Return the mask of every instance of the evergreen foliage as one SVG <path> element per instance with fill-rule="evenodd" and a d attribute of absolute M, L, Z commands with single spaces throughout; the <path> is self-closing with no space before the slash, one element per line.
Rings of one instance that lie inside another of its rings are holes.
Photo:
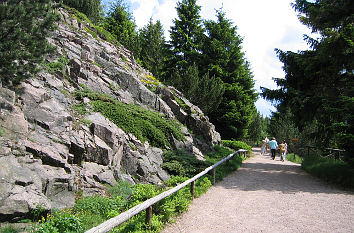
<path fill-rule="evenodd" d="M 270 100 L 279 101 L 283 109 L 290 108 L 299 130 L 303 130 L 309 124 L 316 124 L 317 134 L 316 144 L 321 145 L 322 148 L 329 147 L 346 149 L 346 160 L 354 166 L 354 117 L 354 80 L 353 76 L 354 64 L 354 37 L 353 14 L 354 5 L 353 1 L 333 1 L 325 0 L 316 2 L 301 0 L 297 0 L 293 6 L 300 13 L 299 17 L 302 22 L 320 35 L 319 39 L 314 39 L 307 36 L 306 39 L 311 46 L 311 50 L 301 51 L 297 53 L 277 50 L 280 61 L 284 63 L 285 79 L 274 79 L 280 89 L 276 90 L 263 89 L 263 95 Z"/>
<path fill-rule="evenodd" d="M 143 142 L 148 141 L 153 146 L 163 148 L 166 146 L 170 146 L 170 141 L 172 136 L 176 139 L 182 141 L 184 140 L 184 136 L 176 122 L 166 118 L 160 113 L 148 110 L 133 104 L 125 104 L 114 99 L 106 94 L 94 92 L 84 87 L 83 90 L 77 91 L 74 96 L 81 101 L 85 96 L 93 100 L 89 103 L 92 105 L 94 111 L 102 113 L 102 115 L 109 119 L 119 127 L 123 129 L 125 132 L 134 134 L 137 138 Z"/>
<path fill-rule="evenodd" d="M 151 17 L 149 23 L 141 29 L 139 30 L 138 39 L 139 46 L 141 50 L 139 54 L 139 58 L 141 62 L 143 67 L 147 69 L 155 75 L 160 78 L 163 67 L 164 57 L 164 49 L 165 39 L 164 34 L 163 27 L 160 21 L 153 22 Z"/>
<path fill-rule="evenodd" d="M 225 91 L 221 102 L 219 106 L 215 106 L 214 111 L 209 115 L 211 120 L 215 125 L 217 130 L 221 133 L 222 138 L 227 139 L 241 139 L 247 137 L 247 130 L 256 112 L 254 103 L 257 96 L 253 89 L 254 85 L 253 76 L 249 68 L 249 65 L 241 49 L 242 40 L 237 33 L 236 28 L 229 19 L 227 19 L 224 12 L 220 10 L 216 12 L 217 21 L 207 20 L 205 24 L 207 35 L 204 39 L 203 52 L 204 72 L 208 72 L 212 75 L 221 79 L 224 83 Z"/>
<path fill-rule="evenodd" d="M 181 71 L 185 70 L 192 64 L 199 64 L 201 47 L 202 47 L 202 39 L 204 31 L 202 24 L 202 20 L 200 15 L 201 7 L 196 4 L 196 0 L 182 0 L 181 2 L 177 2 L 177 7 L 176 7 L 178 18 L 174 19 L 173 22 L 174 25 L 171 27 L 170 34 L 171 39 L 169 43 L 172 55 L 169 62 L 171 71 L 177 70 Z"/>
<path fill-rule="evenodd" d="M 101 0 L 63 0 L 63 3 L 70 7 L 74 8 L 83 13 L 94 23 L 96 23 L 96 24 L 100 22 L 103 16 L 103 12 L 101 4 Z"/>
<path fill-rule="evenodd" d="M 53 47 L 49 45 L 46 39 L 50 31 L 55 28 L 54 22 L 59 18 L 55 11 L 55 4 L 50 0 L 30 1 L 32 0 L 8 0 L 0 2 L 0 77 L 2 82 L 6 84 L 11 82 L 16 84 L 23 80 L 31 77 L 38 72 L 39 65 L 43 60 L 43 56 L 49 52 L 53 51 Z"/>
<path fill-rule="evenodd" d="M 185 71 L 179 71 L 174 74 L 172 83 L 177 89 L 181 90 L 188 99 L 200 107 L 205 114 L 211 113 L 220 103 L 224 92 L 224 88 L 223 84 L 221 80 L 214 77 L 210 77 L 208 72 L 202 76 L 201 76 L 196 65 L 187 67 Z"/>
<path fill-rule="evenodd" d="M 249 127 L 248 132 L 248 141 L 252 144 L 260 146 L 261 142 L 268 134 L 267 134 L 270 122 L 270 119 L 267 117 L 264 118 L 258 111 L 257 113 L 254 117 Z"/>
<path fill-rule="evenodd" d="M 103 27 L 108 31 L 113 34 L 122 45 L 126 48 L 133 52 L 133 53 L 137 58 L 140 51 L 138 46 L 137 39 L 136 25 L 132 14 L 129 10 L 129 8 L 125 0 L 115 0 L 112 4 L 103 22 Z"/>

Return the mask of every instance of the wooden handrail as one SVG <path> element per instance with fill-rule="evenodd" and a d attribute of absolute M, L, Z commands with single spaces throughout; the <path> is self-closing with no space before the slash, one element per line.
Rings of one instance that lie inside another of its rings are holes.
<path fill-rule="evenodd" d="M 112 218 L 95 227 L 85 232 L 88 233 L 104 233 L 109 231 L 125 222 L 142 211 L 147 209 L 156 203 L 173 194 L 203 176 L 223 163 L 231 159 L 235 155 L 239 153 L 246 154 L 247 150 L 241 149 L 229 155 L 217 163 L 207 168 L 202 172 L 198 174 L 192 178 L 180 184 L 175 187 L 160 194 L 143 202 L 143 203 L 139 204 L 115 217 Z M 214 179 L 215 181 L 215 176 Z"/>

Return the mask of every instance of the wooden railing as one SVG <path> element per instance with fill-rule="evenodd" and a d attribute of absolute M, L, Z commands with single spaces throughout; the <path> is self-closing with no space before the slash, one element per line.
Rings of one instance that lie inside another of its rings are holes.
<path fill-rule="evenodd" d="M 205 175 L 210 171 L 212 171 L 213 179 L 213 184 L 215 184 L 215 178 L 216 168 L 223 163 L 228 161 L 236 155 L 239 154 L 246 156 L 248 151 L 241 149 L 229 155 L 217 163 L 207 168 L 202 172 L 198 174 L 192 178 L 180 184 L 175 187 L 147 200 L 140 204 L 124 212 L 117 216 L 112 218 L 93 228 L 85 232 L 88 233 L 102 233 L 107 232 L 116 227 L 120 225 L 139 213 L 145 210 L 147 211 L 146 218 L 146 222 L 151 226 L 152 206 L 158 202 L 171 195 L 183 188 L 189 184 L 191 184 L 191 193 L 194 198 L 194 193 L 195 181 Z"/>

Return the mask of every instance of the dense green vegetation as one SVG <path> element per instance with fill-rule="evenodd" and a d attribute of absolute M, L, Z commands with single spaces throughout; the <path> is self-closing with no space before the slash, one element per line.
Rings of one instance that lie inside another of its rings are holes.
<path fill-rule="evenodd" d="M 252 149 L 252 147 L 248 145 L 244 142 L 240 141 L 223 140 L 222 141 L 223 146 L 224 146 L 228 147 L 236 151 L 240 149 L 248 150 L 249 153 L 251 153 Z"/>
<path fill-rule="evenodd" d="M 98 23 L 99 23 L 103 16 L 103 12 L 101 4 L 101 0 L 63 0 L 63 3 L 68 6 L 74 8 L 83 13 L 93 22 L 97 24 Z"/>
<path fill-rule="evenodd" d="M 301 164 L 303 160 L 302 157 L 299 156 L 299 155 L 292 153 L 288 154 L 287 153 L 286 159 L 289 161 L 299 164 Z"/>
<path fill-rule="evenodd" d="M 55 28 L 54 22 L 58 19 L 58 15 L 53 11 L 56 7 L 51 0 L 34 1 L 28 0 L 21 1 L 13 0 L 9 0 L 0 4 L 0 20 L 1 24 L 0 31 L 0 81 L 6 84 L 17 84 L 23 80 L 34 76 L 39 70 L 37 64 L 42 63 L 44 55 L 53 51 L 53 47 L 45 40 L 49 36 L 49 32 Z"/>
<path fill-rule="evenodd" d="M 299 155 L 291 153 L 287 155 L 287 160 L 300 164 L 304 170 L 310 174 L 315 176 L 327 182 L 341 187 L 341 188 L 353 190 L 354 188 L 354 169 L 345 162 L 340 160 L 336 160 L 332 158 L 315 155 L 311 154 L 310 156 L 306 156 L 300 157 Z"/>
<path fill-rule="evenodd" d="M 184 136 L 180 129 L 180 125 L 175 121 L 167 118 L 163 115 L 157 112 L 145 109 L 137 105 L 131 104 L 125 104 L 118 101 L 106 94 L 94 92 L 85 87 L 83 89 L 75 92 L 75 96 L 78 100 L 82 100 L 85 96 L 92 100 L 90 103 L 94 112 L 99 112 L 104 116 L 109 119 L 119 127 L 123 129 L 126 133 L 131 133 L 143 142 L 148 141 L 153 146 L 163 148 L 170 145 L 171 136 L 178 140 L 182 141 L 184 140 Z M 74 106 L 75 110 L 84 114 L 86 113 L 86 105 L 82 103 Z"/>
<path fill-rule="evenodd" d="M 348 189 L 354 189 L 354 169 L 344 162 L 340 160 L 334 160 L 333 158 L 329 158 L 318 156 L 309 156 L 304 158 L 301 164 L 303 169 L 309 173 L 328 182 L 342 187 Z"/>
<path fill-rule="evenodd" d="M 319 35 L 318 39 L 306 37 L 307 42 L 311 45 L 311 49 L 295 53 L 295 52 L 277 50 L 280 61 L 284 64 L 285 78 L 274 79 L 280 89 L 275 90 L 263 89 L 263 96 L 270 100 L 277 101 L 279 115 L 275 115 L 277 123 L 285 114 L 288 126 L 299 139 L 300 143 L 312 145 L 322 149 L 328 147 L 346 149 L 345 160 L 350 166 L 354 167 L 354 82 L 353 74 L 354 66 L 354 45 L 353 41 L 354 35 L 353 15 L 352 11 L 353 5 L 352 1 L 314 1 L 298 0 L 292 5 L 298 13 L 300 21 Z"/>
<path fill-rule="evenodd" d="M 181 151 L 171 152 L 166 152 L 164 156 L 164 164 L 170 162 L 172 157 L 185 157 L 189 156 L 188 163 L 183 159 L 177 160 L 185 166 L 185 170 L 176 170 L 177 175 L 173 176 L 161 186 L 146 184 L 138 184 L 133 186 L 126 182 L 121 181 L 116 185 L 107 187 L 109 196 L 95 196 L 78 198 L 74 207 L 65 211 L 55 210 L 40 221 L 34 229 L 34 232 L 42 233 L 47 232 L 83 232 L 97 225 L 110 218 L 114 217 L 127 210 L 183 182 L 233 152 L 227 148 L 216 146 L 213 153 L 208 154 L 205 161 L 199 161 L 193 156 L 185 154 Z M 166 223 L 173 220 L 173 218 L 187 209 L 192 199 L 189 185 L 164 200 L 163 200 L 153 206 L 153 215 L 151 228 L 145 224 L 145 211 L 135 216 L 125 223 L 112 231 L 115 232 L 160 232 Z M 239 168 L 244 158 L 237 156 L 231 160 L 229 164 L 225 163 L 217 168 L 216 176 L 216 180 L 221 180 L 231 172 Z M 195 196 L 198 197 L 207 191 L 211 184 L 211 176 L 207 175 L 197 180 L 195 188 Z M 36 212 L 44 214 L 39 208 Z M 189 176 L 181 176 L 182 172 Z"/>

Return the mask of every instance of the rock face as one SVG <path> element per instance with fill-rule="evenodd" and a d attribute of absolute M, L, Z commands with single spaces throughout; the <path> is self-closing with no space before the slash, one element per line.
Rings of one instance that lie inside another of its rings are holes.
<path fill-rule="evenodd" d="M 171 140 L 172 149 L 182 149 L 203 160 L 203 154 L 220 141 L 220 135 L 216 132 L 214 127 L 198 108 L 185 99 L 182 94 L 172 87 L 165 87 L 159 84 L 155 93 L 149 90 L 148 85 L 142 80 L 151 74 L 136 64 L 130 52 L 120 47 L 93 36 L 84 29 L 90 27 L 89 23 L 79 22 L 66 11 L 60 10 L 61 20 L 57 29 L 48 40 L 57 47 L 57 52 L 47 58 L 47 63 L 58 63 L 60 59 L 64 61 L 62 70 L 51 71 L 43 70 L 35 78 L 25 81 L 18 87 L 10 89 L 0 86 L 0 163 L 2 167 L 0 171 L 0 221 L 9 220 L 25 216 L 30 211 L 40 205 L 45 209 L 70 207 L 74 205 L 76 192 L 80 190 L 85 195 L 105 195 L 104 184 L 114 185 L 120 180 L 135 183 L 143 182 L 159 184 L 168 179 L 170 175 L 161 168 L 163 161 L 163 151 L 140 141 L 133 135 L 127 133 L 99 113 L 91 112 L 83 117 L 72 109 L 78 102 L 73 95 L 74 91 L 80 89 L 84 86 L 96 92 L 102 92 L 124 103 L 134 103 L 151 110 L 160 112 L 172 119 L 176 118 L 196 134 L 191 135 L 185 127 L 180 128 L 186 137 L 185 141 Z M 188 109 L 184 109 L 176 102 L 176 98 L 182 99 Z"/>

